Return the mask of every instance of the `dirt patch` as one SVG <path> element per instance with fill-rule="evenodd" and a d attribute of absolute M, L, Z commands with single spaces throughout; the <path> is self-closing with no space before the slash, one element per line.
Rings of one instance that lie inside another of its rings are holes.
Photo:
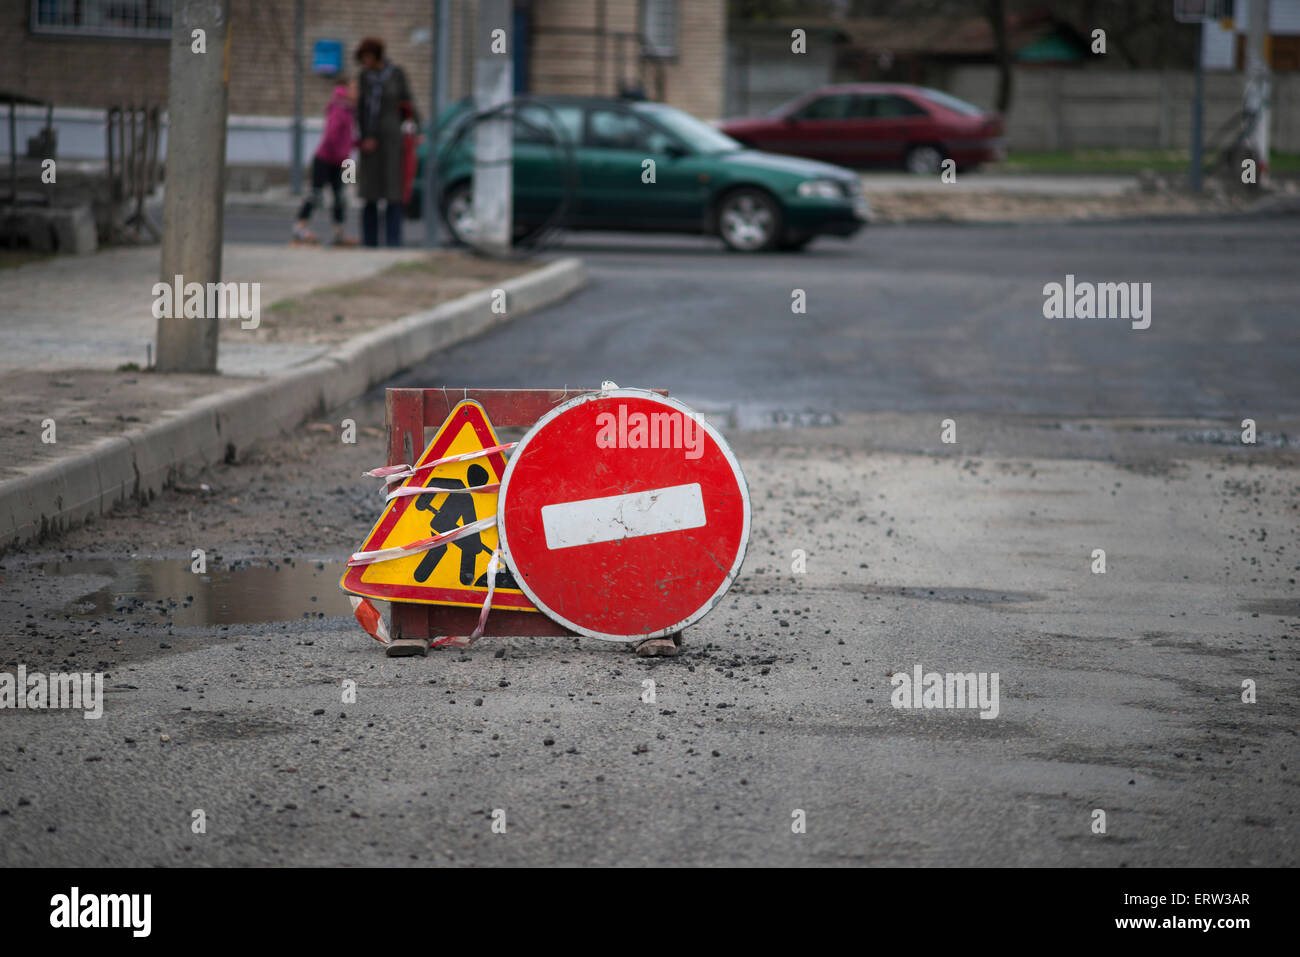
<path fill-rule="evenodd" d="M 472 292 L 493 287 L 506 280 L 536 268 L 536 263 L 487 260 L 462 251 L 438 251 L 420 259 L 395 265 L 369 278 L 318 289 L 300 297 L 278 301 L 263 310 L 261 325 L 255 330 L 240 330 L 241 337 L 248 336 L 253 342 L 338 343 L 401 317 L 429 309 Z"/>
<path fill-rule="evenodd" d="M 39 262 L 53 258 L 54 254 L 41 252 L 24 248 L 0 247 L 0 269 L 13 268 L 35 262 Z"/>
<path fill-rule="evenodd" d="M 1219 214 L 1244 210 L 1259 197 L 1228 194 L 1196 196 L 1190 193 L 1171 191 L 1147 193 L 1137 191 L 1113 196 L 1082 197 L 1075 195 L 1052 196 L 1001 192 L 966 192 L 931 190 L 911 192 L 873 191 L 868 187 L 865 191 L 871 204 L 874 220 L 879 222 L 937 221 L 960 222 L 1022 222 Z"/>

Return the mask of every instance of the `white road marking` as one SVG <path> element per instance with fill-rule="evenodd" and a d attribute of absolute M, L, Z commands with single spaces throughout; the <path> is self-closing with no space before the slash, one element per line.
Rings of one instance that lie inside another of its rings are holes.
<path fill-rule="evenodd" d="M 552 550 L 697 528 L 707 525 L 700 484 L 694 483 L 652 490 L 544 506 L 541 512 L 547 547 Z"/>

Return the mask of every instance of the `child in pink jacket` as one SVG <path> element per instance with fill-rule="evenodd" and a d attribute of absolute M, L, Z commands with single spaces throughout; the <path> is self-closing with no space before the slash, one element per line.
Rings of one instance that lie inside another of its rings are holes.
<path fill-rule="evenodd" d="M 311 184 L 311 193 L 301 206 L 292 237 L 299 242 L 317 242 L 317 237 L 307 228 L 314 207 L 321 204 L 323 187 L 327 184 L 331 187 L 333 198 L 334 245 L 343 243 L 345 212 L 342 175 L 344 162 L 349 158 L 355 144 L 354 117 L 357 89 L 356 81 L 336 86 L 326 110 L 326 121 L 323 135 L 313 157 Z"/>

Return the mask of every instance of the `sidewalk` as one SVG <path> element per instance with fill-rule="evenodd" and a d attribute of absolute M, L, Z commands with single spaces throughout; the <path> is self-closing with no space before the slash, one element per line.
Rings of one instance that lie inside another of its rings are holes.
<path fill-rule="evenodd" d="M 16 369 L 45 370 L 72 368 L 111 370 L 130 362 L 146 366 L 146 344 L 153 343 L 157 325 L 152 313 L 152 287 L 160 278 L 160 252 L 157 246 L 115 248 L 89 256 L 64 256 L 0 272 L 0 373 Z M 259 282 L 263 321 L 269 322 L 272 305 L 315 288 L 365 278 L 393 264 L 421 258 L 427 254 L 423 249 L 371 250 L 290 247 L 286 245 L 226 245 L 223 249 L 223 281 Z M 219 372 L 228 375 L 264 375 L 323 354 L 323 347 L 251 341 L 236 322 L 224 322 L 219 353 Z"/>
<path fill-rule="evenodd" d="M 865 172 L 861 177 L 864 189 L 870 193 L 905 193 L 943 190 L 967 193 L 1002 193 L 1014 195 L 1102 197 L 1120 195 L 1136 186 L 1137 178 L 1132 175 L 1084 175 L 977 173 L 959 173 L 954 183 L 945 183 L 937 176 L 922 176 L 901 172 Z"/>
<path fill-rule="evenodd" d="M 146 347 L 154 341 L 153 286 L 159 279 L 159 248 L 154 246 L 115 249 L 89 256 L 52 258 L 0 272 L 0 550 L 99 514 L 125 497 L 146 496 L 183 476 L 184 470 L 236 455 L 246 446 L 297 426 L 309 415 L 335 408 L 442 348 L 567 296 L 585 282 L 581 264 L 573 258 L 549 263 L 492 262 L 457 251 L 336 249 L 269 245 L 225 245 L 222 281 L 260 283 L 259 324 L 246 330 L 238 319 L 222 320 L 217 375 L 158 374 L 147 370 Z M 491 311 L 492 289 L 505 289 L 507 314 Z"/>
<path fill-rule="evenodd" d="M 1181 176 L 1162 175 L 1143 178 L 1132 175 L 1103 175 L 958 173 L 954 182 L 945 182 L 938 176 L 921 176 L 899 173 L 863 173 L 860 178 L 876 223 L 1033 223 L 1236 214 L 1293 213 L 1300 202 L 1300 186 L 1293 180 L 1278 180 L 1268 193 L 1225 187 L 1221 180 L 1208 178 L 1200 196 L 1186 188 Z"/>

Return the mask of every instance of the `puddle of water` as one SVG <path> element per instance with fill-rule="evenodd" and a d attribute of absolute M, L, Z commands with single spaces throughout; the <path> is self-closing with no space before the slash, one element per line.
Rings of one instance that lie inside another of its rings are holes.
<path fill-rule="evenodd" d="M 77 617 L 136 616 L 169 621 L 178 628 L 293 620 L 352 615 L 351 606 L 338 584 L 344 564 L 303 561 L 273 565 L 247 565 L 200 574 L 191 573 L 189 559 L 154 559 L 128 560 L 88 559 L 45 563 L 43 573 L 48 576 L 93 576 L 111 579 L 107 584 L 78 598 L 66 610 Z"/>

